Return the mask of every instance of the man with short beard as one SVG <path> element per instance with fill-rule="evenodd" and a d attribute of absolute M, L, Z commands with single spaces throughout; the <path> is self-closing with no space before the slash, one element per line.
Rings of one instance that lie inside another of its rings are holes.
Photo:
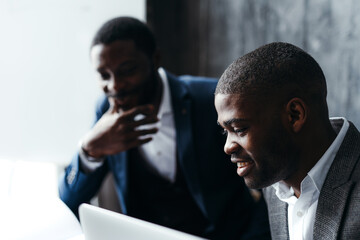
<path fill-rule="evenodd" d="M 327 91 L 325 77 L 319 65 L 311 56 L 299 48 L 290 44 L 278 42 L 263 46 L 245 55 L 234 62 L 226 69 L 220 79 L 215 92 L 215 105 L 218 115 L 218 122 L 223 128 L 227 138 L 224 149 L 227 154 L 231 156 L 231 161 L 237 165 L 237 174 L 243 177 L 248 188 L 263 188 L 268 207 L 272 239 L 276 240 L 283 239 L 345 239 L 360 239 L 360 134 L 354 125 L 344 118 L 329 118 L 326 100 Z"/>

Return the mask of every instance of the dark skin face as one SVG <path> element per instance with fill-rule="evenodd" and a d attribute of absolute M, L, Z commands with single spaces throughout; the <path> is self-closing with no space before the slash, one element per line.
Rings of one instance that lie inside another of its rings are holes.
<path fill-rule="evenodd" d="M 151 135 L 157 132 L 157 128 L 148 128 L 144 130 L 138 130 L 139 126 L 157 122 L 157 113 L 161 99 L 162 89 L 162 85 L 161 80 L 157 72 L 158 62 L 158 58 L 156 54 L 150 57 L 139 49 L 132 40 L 119 40 L 106 45 L 102 44 L 96 45 L 91 49 L 91 58 L 95 69 L 98 74 L 100 85 L 104 92 L 107 96 L 110 104 L 110 108 L 99 120 L 95 125 L 82 140 L 82 149 L 89 155 L 96 158 L 100 158 L 106 155 L 116 154 L 139 146 L 152 140 Z M 139 114 L 143 115 L 144 119 L 138 120 L 133 119 Z"/>
<path fill-rule="evenodd" d="M 106 45 L 100 44 L 93 47 L 91 51 L 91 56 L 94 67 L 98 74 L 100 85 L 104 92 L 108 97 L 111 104 L 113 106 L 118 110 L 127 110 L 139 105 L 150 103 L 154 104 L 160 98 L 156 96 L 157 88 L 160 83 L 155 68 L 153 59 L 149 58 L 145 53 L 138 49 L 133 40 L 120 40 Z"/>
<path fill-rule="evenodd" d="M 292 136 L 292 129 L 289 128 L 288 114 L 286 110 L 286 104 L 271 104 L 272 101 L 263 101 L 253 97 L 249 97 L 238 94 L 217 94 L 215 97 L 215 105 L 218 115 L 218 123 L 224 130 L 227 137 L 224 149 L 225 153 L 231 156 L 231 162 L 238 164 L 237 172 L 239 176 L 244 177 L 245 182 L 248 187 L 256 189 L 266 187 L 274 183 L 282 180 L 290 185 L 293 185 L 293 178 L 297 175 L 300 159 L 299 149 L 297 148 Z"/>

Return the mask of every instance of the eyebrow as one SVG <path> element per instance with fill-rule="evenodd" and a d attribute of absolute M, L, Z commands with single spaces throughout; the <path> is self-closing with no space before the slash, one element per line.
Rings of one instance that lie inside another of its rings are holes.
<path fill-rule="evenodd" d="M 138 64 L 137 63 L 136 60 L 131 59 L 129 60 L 128 60 L 120 64 L 120 66 L 118 66 L 115 70 L 115 72 L 118 72 L 122 70 L 122 68 L 129 66 L 134 65 L 134 66 Z M 103 66 L 99 66 L 96 70 L 99 72 L 106 70 L 107 68 Z"/>
<path fill-rule="evenodd" d="M 119 65 L 118 69 L 122 69 L 121 68 L 131 65 L 129 66 L 133 65 L 137 65 L 139 63 L 134 59 L 130 59 L 124 62 Z"/>
<path fill-rule="evenodd" d="M 237 123 L 247 121 L 246 119 L 240 118 L 234 118 L 223 122 L 224 126 L 228 126 L 234 123 Z M 218 122 L 217 121 L 218 125 L 222 125 Z"/>

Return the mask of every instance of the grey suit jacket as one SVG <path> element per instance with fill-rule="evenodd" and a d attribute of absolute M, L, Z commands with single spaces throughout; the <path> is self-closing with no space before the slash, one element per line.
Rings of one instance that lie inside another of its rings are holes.
<path fill-rule="evenodd" d="M 360 174 L 360 133 L 352 123 L 350 123 L 349 129 L 331 166 L 327 175 L 323 186 L 320 192 L 316 214 L 313 235 L 314 239 L 329 240 L 341 239 L 344 240 L 356 240 L 360 239 L 360 186 L 359 182 Z M 264 193 L 268 206 L 269 217 L 271 230 L 272 240 L 278 240 L 289 239 L 287 215 L 287 204 L 279 200 L 275 194 L 274 188 L 270 186 L 264 189 Z"/>

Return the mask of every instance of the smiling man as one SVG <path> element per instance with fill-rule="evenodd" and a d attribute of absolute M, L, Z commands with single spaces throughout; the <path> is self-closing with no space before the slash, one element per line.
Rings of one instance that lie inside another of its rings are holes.
<path fill-rule="evenodd" d="M 153 35 L 145 24 L 133 18 L 121 17 L 110 20 L 101 27 L 95 35 L 91 49 L 91 59 L 104 94 L 99 101 L 94 125 L 82 139 L 79 150 L 66 170 L 65 175 L 60 184 L 60 198 L 77 214 L 79 204 L 89 201 L 97 192 L 106 174 L 110 171 L 114 176 L 116 191 L 123 213 L 138 218 L 206 238 L 226 240 L 235 239 L 269 239 L 270 236 L 265 203 L 263 199 L 257 202 L 251 196 L 243 181 L 234 173 L 223 152 L 220 130 L 216 123 L 216 112 L 212 102 L 217 80 L 191 76 L 175 76 L 159 67 L 159 56 Z"/>
<path fill-rule="evenodd" d="M 360 187 L 358 183 L 360 176 L 360 135 L 355 126 L 344 118 L 333 118 L 329 120 L 326 99 L 327 92 L 325 77 L 319 65 L 309 54 L 290 44 L 280 42 L 268 44 L 253 51 L 238 59 L 227 68 L 220 79 L 215 92 L 215 105 L 218 115 L 218 124 L 222 126 L 227 137 L 224 150 L 231 157 L 231 161 L 237 165 L 237 174 L 244 178 L 246 185 L 251 188 L 262 188 L 268 205 L 272 239 L 347 239 L 360 239 Z"/>

